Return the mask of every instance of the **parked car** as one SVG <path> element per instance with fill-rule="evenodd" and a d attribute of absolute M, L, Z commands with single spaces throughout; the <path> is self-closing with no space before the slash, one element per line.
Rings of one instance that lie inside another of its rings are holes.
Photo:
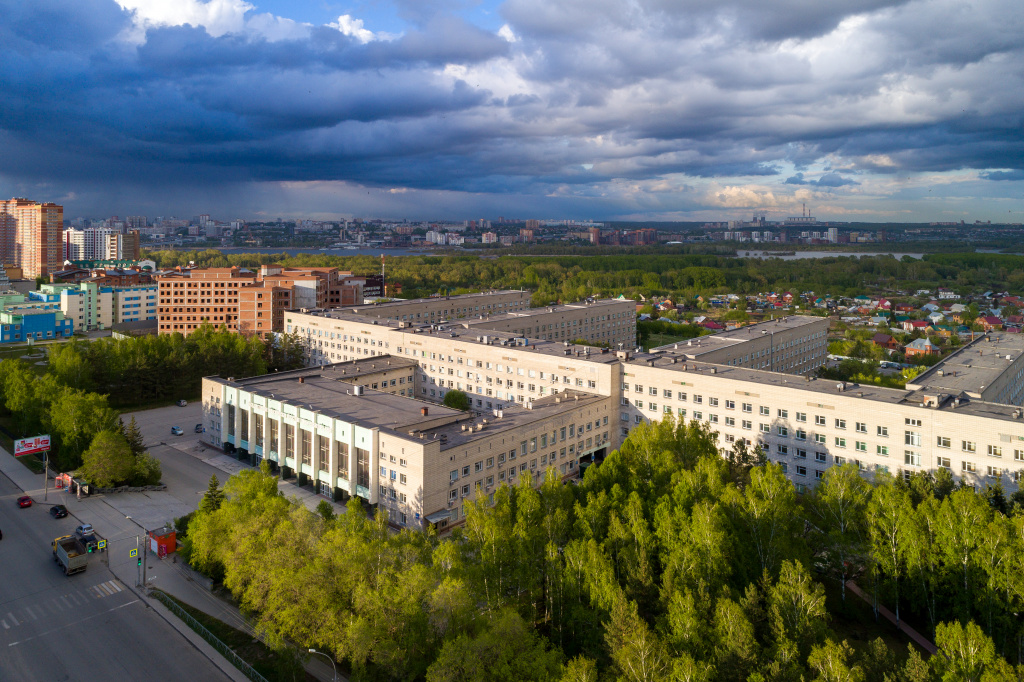
<path fill-rule="evenodd" d="M 22 496 L 17 499 L 17 503 L 20 508 L 24 508 L 32 506 L 33 502 L 32 498 L 29 496 Z"/>
<path fill-rule="evenodd" d="M 49 510 L 50 515 L 54 518 L 57 519 L 66 517 L 69 514 L 67 509 L 64 505 L 59 504 L 52 506 Z"/>
<path fill-rule="evenodd" d="M 202 424 L 196 424 L 195 427 L 195 433 L 200 434 L 204 432 L 204 428 Z"/>
<path fill-rule="evenodd" d="M 185 400 L 179 400 L 177 403 L 177 405 L 182 407 L 187 406 L 187 401 Z"/>
<path fill-rule="evenodd" d="M 76 527 L 75 532 L 81 536 L 93 535 L 95 531 L 94 527 L 91 524 L 87 523 L 86 524 L 82 524 Z"/>
<path fill-rule="evenodd" d="M 172 426 L 171 429 L 171 434 L 174 435 L 179 435 L 177 436 L 183 435 L 183 429 L 180 427 L 176 426 Z"/>

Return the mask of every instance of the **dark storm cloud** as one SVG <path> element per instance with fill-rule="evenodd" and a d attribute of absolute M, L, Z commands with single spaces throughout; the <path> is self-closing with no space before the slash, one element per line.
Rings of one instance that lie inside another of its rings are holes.
<path fill-rule="evenodd" d="M 508 25 L 500 37 L 455 16 L 470 0 L 399 1 L 410 29 L 388 41 L 347 34 L 333 26 L 299 27 L 286 35 L 271 35 L 252 24 L 228 33 L 190 25 L 135 25 L 138 19 L 111 0 L 0 0 L 0 145 L 0 175 L 25 181 L 124 184 L 145 181 L 177 187 L 253 181 L 343 181 L 365 185 L 531 196 L 603 197 L 601 207 L 643 205 L 640 199 L 610 196 L 623 182 L 637 188 L 677 174 L 706 179 L 745 177 L 787 192 L 803 186 L 837 195 L 878 175 L 978 168 L 985 180 L 1022 181 L 1018 168 L 1024 155 L 1024 17 L 1017 0 L 980 0 L 968 7 L 955 0 L 888 1 L 705 0 L 507 0 L 500 10 Z"/>

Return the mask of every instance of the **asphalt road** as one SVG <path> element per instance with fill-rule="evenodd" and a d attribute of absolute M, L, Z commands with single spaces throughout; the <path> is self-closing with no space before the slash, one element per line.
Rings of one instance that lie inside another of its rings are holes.
<path fill-rule="evenodd" d="M 70 533 L 81 520 L 72 516 L 55 521 L 47 510 L 61 496 L 51 490 L 49 505 L 38 498 L 32 508 L 18 509 L 15 500 L 22 493 L 4 476 L 0 475 L 0 528 L 4 533 L 0 545 L 0 682 L 141 680 L 226 680 L 226 676 L 140 599 L 130 586 L 134 586 L 135 560 L 128 560 L 128 551 L 135 543 L 136 526 L 122 517 L 97 526 L 112 544 L 108 555 L 92 554 L 87 571 L 66 578 L 53 560 L 50 544 L 54 537 Z M 109 558 L 114 572 L 103 561 Z"/>

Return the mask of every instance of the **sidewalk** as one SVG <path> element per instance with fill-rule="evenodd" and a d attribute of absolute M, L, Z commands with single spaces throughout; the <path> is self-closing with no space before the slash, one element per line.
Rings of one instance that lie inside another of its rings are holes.
<path fill-rule="evenodd" d="M 161 559 L 152 553 L 146 553 L 147 587 L 157 588 L 231 626 L 258 638 L 253 628 L 236 607 L 212 593 L 210 580 L 192 570 L 181 561 L 175 561 L 174 555 Z M 152 608 L 232 679 L 242 682 L 247 678 L 189 627 L 157 600 L 140 594 L 147 605 Z M 0 471 L 38 504 L 43 503 L 43 475 L 33 473 L 0 447 Z M 118 503 L 119 494 L 86 496 L 90 512 L 100 524 L 112 522 L 125 516 Z M 319 501 L 325 499 L 307 488 L 301 488 L 291 482 L 280 481 L 279 488 L 288 497 L 295 495 L 309 510 L 314 510 Z M 319 656 L 311 656 L 304 666 L 307 673 L 315 679 L 330 682 L 335 679 L 332 667 Z M 136 585 L 136 569 L 122 564 L 111 566 L 111 572 L 124 584 L 137 593 L 142 592 Z M 244 468 L 253 468 L 221 453 L 209 459 L 217 460 L 210 463 L 228 473 L 235 473 Z M 52 478 L 49 482 L 49 504 L 56 504 L 61 501 L 53 486 Z M 333 503 L 337 513 L 344 513 L 344 505 Z M 133 518 L 132 523 L 138 525 L 140 532 L 145 527 Z M 346 677 L 339 673 L 336 679 L 346 681 Z"/>

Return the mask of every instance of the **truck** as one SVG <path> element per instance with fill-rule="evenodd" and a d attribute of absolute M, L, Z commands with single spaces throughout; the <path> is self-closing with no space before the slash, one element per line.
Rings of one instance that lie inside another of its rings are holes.
<path fill-rule="evenodd" d="M 79 539 L 71 535 L 67 535 L 53 539 L 53 551 L 54 561 L 60 565 L 64 573 L 69 576 L 86 570 L 88 563 L 88 554 L 86 548 Z"/>

